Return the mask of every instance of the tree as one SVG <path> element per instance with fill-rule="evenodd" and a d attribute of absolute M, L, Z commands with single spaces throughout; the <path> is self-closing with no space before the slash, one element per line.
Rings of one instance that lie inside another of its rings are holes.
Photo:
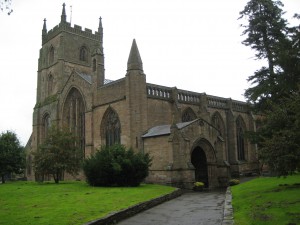
<path fill-rule="evenodd" d="M 299 112 L 300 70 L 300 42 L 299 27 L 288 27 L 286 20 L 282 18 L 284 13 L 282 9 L 283 5 L 280 1 L 264 0 L 250 0 L 245 7 L 243 11 L 240 12 L 241 18 L 247 19 L 248 23 L 243 25 L 244 29 L 243 35 L 246 35 L 246 39 L 242 43 L 256 51 L 256 59 L 266 61 L 268 65 L 259 69 L 251 76 L 248 79 L 252 86 L 246 90 L 245 96 L 252 105 L 255 112 L 264 116 L 258 121 L 259 129 L 255 132 L 249 135 L 251 139 L 254 143 L 258 144 L 259 150 L 258 154 L 263 163 L 268 164 L 270 168 L 278 175 L 286 175 L 291 173 L 296 170 L 300 163 L 300 139 L 299 126 L 300 116 Z"/>
<path fill-rule="evenodd" d="M 11 4 L 12 0 L 0 0 L 0 8 L 2 12 L 5 11 L 8 13 L 9 16 L 13 11 L 11 7 Z"/>
<path fill-rule="evenodd" d="M 75 175 L 80 171 L 83 153 L 79 146 L 77 139 L 72 133 L 66 130 L 62 130 L 57 128 L 53 126 L 50 129 L 47 136 L 42 144 L 39 146 L 37 151 L 34 155 L 34 162 L 33 162 L 36 174 L 42 176 L 49 174 L 53 176 L 55 183 L 58 183 L 65 171 L 66 172 L 72 175 Z"/>
<path fill-rule="evenodd" d="M 25 158 L 24 147 L 21 146 L 19 141 L 15 133 L 10 131 L 5 131 L 7 132 L 2 132 L 0 136 L 0 174 L 2 179 L 2 183 L 5 183 L 5 176 L 12 173 L 20 174 L 22 173 L 24 168 L 25 168 Z"/>
<path fill-rule="evenodd" d="M 148 154 L 136 153 L 131 149 L 126 149 L 126 147 L 120 144 L 116 144 L 112 146 L 103 146 L 93 155 L 89 158 L 85 159 L 83 165 L 83 169 L 86 176 L 87 182 L 92 186 L 138 186 L 148 175 L 148 169 L 151 164 L 151 160 Z"/>

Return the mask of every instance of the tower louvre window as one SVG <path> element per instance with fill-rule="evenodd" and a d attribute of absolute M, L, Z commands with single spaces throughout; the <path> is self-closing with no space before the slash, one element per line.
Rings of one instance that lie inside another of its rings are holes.
<path fill-rule="evenodd" d="M 93 59 L 93 72 L 97 71 L 96 70 L 96 59 Z"/>
<path fill-rule="evenodd" d="M 80 48 L 80 56 L 79 57 L 80 61 L 87 61 L 87 51 L 85 47 L 84 46 Z"/>
<path fill-rule="evenodd" d="M 53 86 L 53 77 L 51 73 L 48 77 L 48 95 L 51 95 L 52 94 Z"/>

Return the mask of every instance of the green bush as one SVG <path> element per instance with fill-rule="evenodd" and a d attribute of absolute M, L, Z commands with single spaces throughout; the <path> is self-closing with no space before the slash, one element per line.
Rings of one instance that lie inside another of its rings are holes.
<path fill-rule="evenodd" d="M 125 146 L 119 144 L 108 147 L 103 146 L 93 155 L 89 158 L 85 159 L 83 166 L 83 170 L 85 174 L 88 184 L 92 186 L 138 186 L 148 175 L 148 170 L 151 163 L 151 159 L 148 154 L 136 153 L 131 149 L 127 150 Z"/>

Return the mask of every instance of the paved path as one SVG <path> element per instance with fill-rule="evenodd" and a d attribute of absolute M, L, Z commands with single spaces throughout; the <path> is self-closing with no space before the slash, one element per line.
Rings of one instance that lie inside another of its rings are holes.
<path fill-rule="evenodd" d="M 169 201 L 150 209 L 143 212 L 121 222 L 117 225 L 218 225 L 222 223 L 223 215 L 223 206 L 225 195 L 225 191 L 223 192 L 188 192 L 177 198 Z"/>

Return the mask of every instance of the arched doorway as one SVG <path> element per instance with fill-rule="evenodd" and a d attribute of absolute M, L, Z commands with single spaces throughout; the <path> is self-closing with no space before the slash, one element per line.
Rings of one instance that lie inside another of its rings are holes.
<path fill-rule="evenodd" d="M 204 183 L 205 184 L 205 188 L 209 186 L 208 179 L 208 174 L 207 159 L 206 155 L 204 151 L 201 147 L 197 146 L 192 152 L 191 157 L 191 162 L 193 165 L 195 169 L 195 181 L 200 181 Z"/>

